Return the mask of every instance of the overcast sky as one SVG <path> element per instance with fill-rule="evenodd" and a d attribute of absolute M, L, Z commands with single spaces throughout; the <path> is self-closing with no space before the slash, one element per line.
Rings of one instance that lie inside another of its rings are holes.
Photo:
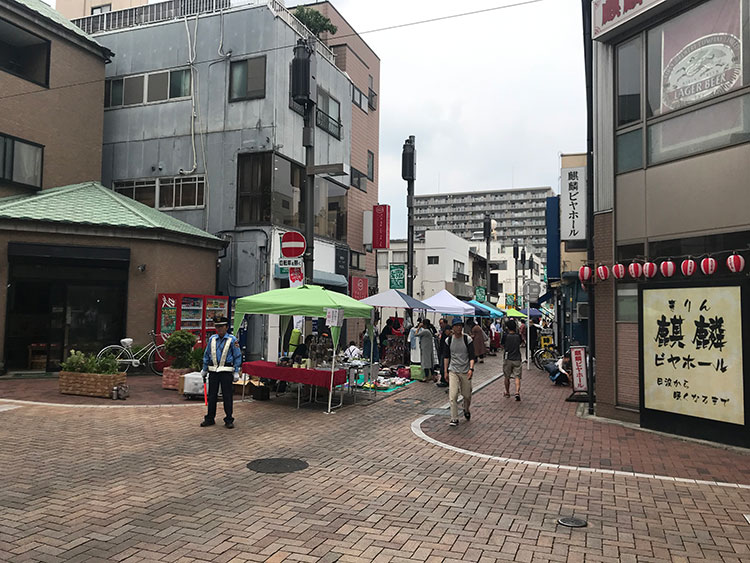
<path fill-rule="evenodd" d="M 381 60 L 381 85 L 379 94 L 380 125 L 379 200 L 392 206 L 392 238 L 406 237 L 406 184 L 401 178 L 401 148 L 408 135 L 416 135 L 417 155 L 416 194 L 548 185 L 558 190 L 559 153 L 585 152 L 585 92 L 580 1 L 574 0 L 544 0 L 539 3 L 404 28 L 362 35 Z M 517 0 L 474 0 L 470 2 L 439 0 L 333 0 L 334 4 L 355 29 L 360 32 L 387 26 L 510 4 Z"/>

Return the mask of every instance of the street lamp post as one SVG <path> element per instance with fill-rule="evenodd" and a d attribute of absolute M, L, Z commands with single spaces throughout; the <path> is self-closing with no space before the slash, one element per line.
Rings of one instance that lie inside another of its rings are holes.
<path fill-rule="evenodd" d="M 413 298 L 414 268 L 414 211 L 413 207 L 414 191 L 414 182 L 416 178 L 416 157 L 415 138 L 412 134 L 404 143 L 402 153 L 402 179 L 407 180 L 407 199 L 408 221 L 407 244 L 407 294 Z"/>

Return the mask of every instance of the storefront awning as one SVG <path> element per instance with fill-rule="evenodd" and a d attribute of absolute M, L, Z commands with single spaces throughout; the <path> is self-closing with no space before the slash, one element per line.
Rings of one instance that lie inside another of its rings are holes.
<path fill-rule="evenodd" d="M 547 301 L 553 297 L 554 293 L 553 291 L 549 291 L 542 295 L 541 295 L 537 301 L 538 304 L 541 304 Z"/>
<path fill-rule="evenodd" d="M 342 275 L 318 270 L 314 270 L 313 283 L 319 285 L 338 287 L 348 287 L 348 282 L 346 277 Z M 274 267 L 274 278 L 280 280 L 287 279 L 289 275 L 285 272 L 283 272 L 277 263 Z"/>

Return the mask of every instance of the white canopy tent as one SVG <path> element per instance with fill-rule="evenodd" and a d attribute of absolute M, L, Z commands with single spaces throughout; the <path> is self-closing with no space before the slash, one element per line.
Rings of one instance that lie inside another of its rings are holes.
<path fill-rule="evenodd" d="M 448 314 L 464 316 L 465 315 L 471 316 L 475 315 L 475 308 L 471 305 L 456 298 L 446 290 L 442 290 L 429 298 L 422 300 L 423 303 L 430 306 L 435 312 L 443 314 Z"/>

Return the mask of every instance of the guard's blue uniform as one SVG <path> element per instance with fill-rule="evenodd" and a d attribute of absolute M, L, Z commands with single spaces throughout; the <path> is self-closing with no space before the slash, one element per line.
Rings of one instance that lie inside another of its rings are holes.
<path fill-rule="evenodd" d="M 224 423 L 233 423 L 233 404 L 232 400 L 233 390 L 233 374 L 241 372 L 242 354 L 239 343 L 235 337 L 228 333 L 222 338 L 217 334 L 213 334 L 208 340 L 203 359 L 203 373 L 208 372 L 208 410 L 205 420 L 209 422 L 214 422 L 216 412 L 219 386 L 221 386 L 225 416 Z"/>

